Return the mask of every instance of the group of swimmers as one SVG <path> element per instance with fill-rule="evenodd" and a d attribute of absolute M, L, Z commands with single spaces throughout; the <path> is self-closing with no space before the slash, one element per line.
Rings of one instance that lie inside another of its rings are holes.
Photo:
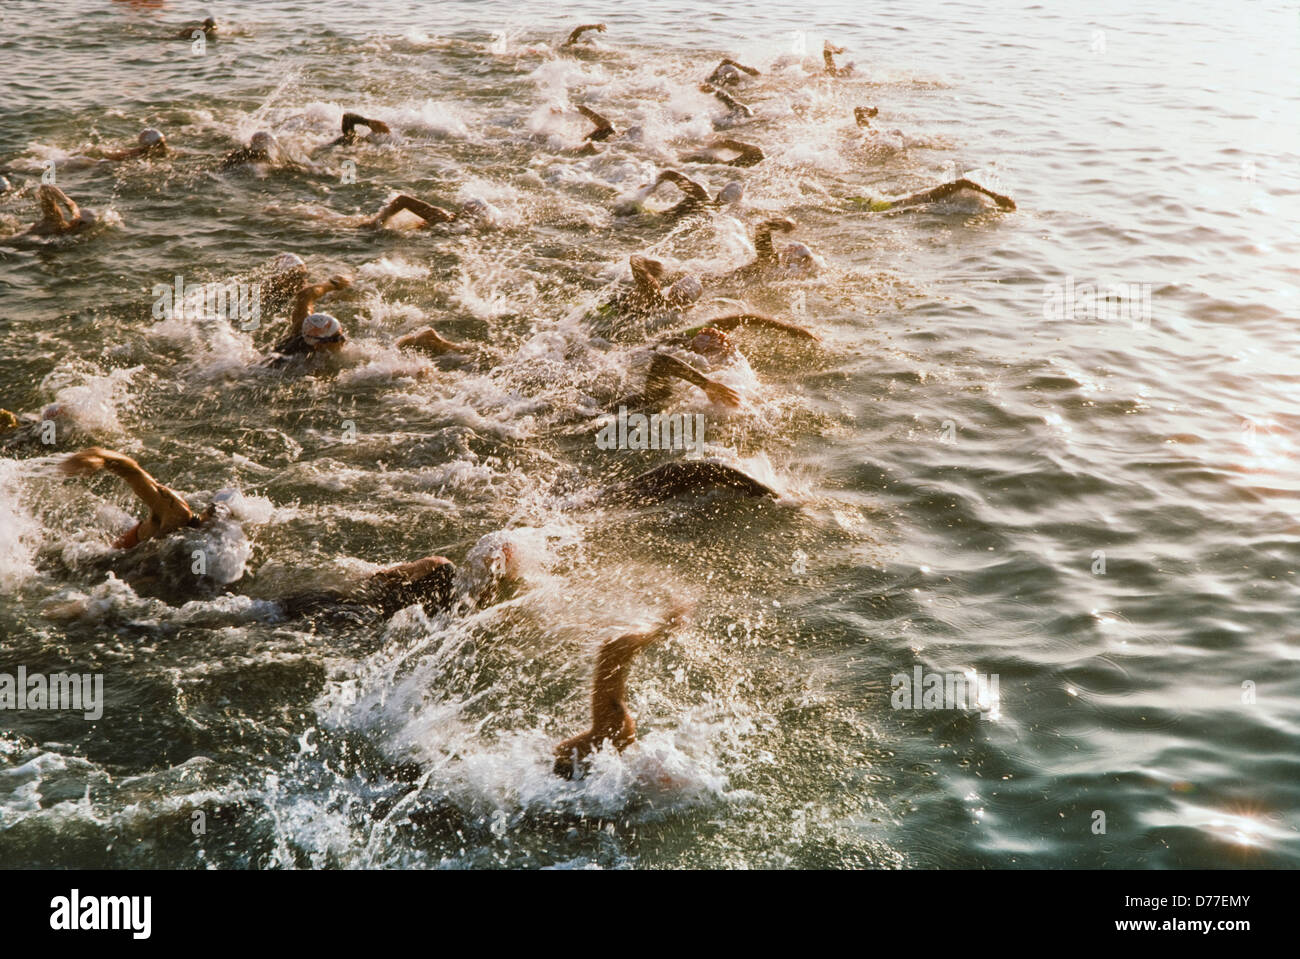
<path fill-rule="evenodd" d="M 662 330 L 701 298 L 706 284 L 724 278 L 688 274 L 669 280 L 664 263 L 642 254 L 629 257 L 631 284 L 587 316 L 595 333 L 648 348 L 649 360 L 643 388 L 618 400 L 618 407 L 658 410 L 669 401 L 677 380 L 699 389 L 711 403 L 733 408 L 742 404 L 741 394 L 711 373 L 741 360 L 734 334 L 743 328 L 761 329 L 813 343 L 819 335 L 804 327 L 757 312 L 734 311 L 665 335 Z M 277 603 L 285 617 L 342 618 L 385 616 L 413 604 L 435 613 L 494 601 L 520 577 L 518 557 L 508 535 L 490 534 L 472 550 L 462 571 L 444 556 L 432 555 L 379 570 L 348 590 L 329 589 L 283 597 Z M 606 745 L 621 751 L 635 740 L 635 722 L 626 705 L 626 676 L 636 653 L 685 624 L 690 609 L 678 605 L 654 629 L 613 638 L 598 649 L 593 680 L 591 728 L 555 747 L 554 772 L 568 778 L 580 775 L 590 754 Z M 305 262 L 294 254 L 281 254 L 265 289 L 272 309 L 289 309 L 289 322 L 265 362 L 274 368 L 327 359 L 348 341 L 341 321 L 316 309 L 318 300 L 349 289 L 353 281 L 343 274 L 312 283 Z M 130 456 L 93 446 L 65 458 L 59 466 L 67 475 L 88 476 L 103 471 L 120 478 L 144 505 L 148 514 L 113 542 L 114 550 L 125 551 L 224 519 L 229 495 L 220 492 L 197 513 L 182 495 L 158 481 Z M 608 489 L 611 499 L 645 503 L 718 488 L 755 496 L 776 495 L 767 485 L 720 461 L 673 461 Z M 754 260 L 724 277 L 746 283 L 776 276 L 805 276 L 817 270 L 818 256 L 803 243 L 773 244 L 773 233 L 789 234 L 797 229 L 793 220 L 777 217 L 762 221 L 754 230 Z M 618 205 L 616 216 L 645 215 L 642 203 L 662 187 L 675 187 L 682 199 L 657 215 L 667 223 L 739 203 L 745 186 L 734 179 L 715 195 L 679 170 L 665 168 L 634 200 Z M 36 188 L 41 218 L 12 240 L 77 234 L 94 227 L 99 218 L 51 183 Z M 401 193 L 362 223 L 380 229 L 399 213 L 414 215 L 424 226 L 491 219 L 492 209 L 484 201 L 472 200 L 450 209 Z M 680 158 L 684 162 L 748 169 L 766 160 L 762 147 L 728 135 Z M 1012 200 L 964 178 L 899 198 L 871 202 L 871 210 L 902 209 L 967 193 L 987 198 L 1001 209 L 1015 210 Z M 729 58 L 723 59 L 700 86 L 744 118 L 755 112 L 730 92 L 761 72 Z M 394 130 L 381 120 L 345 111 L 339 136 L 328 148 L 390 142 Z M 282 162 L 275 137 L 261 130 L 220 160 L 220 168 Z M 161 130 L 142 130 L 134 147 L 102 152 L 104 162 L 161 158 L 171 149 Z M 471 352 L 475 345 L 451 342 L 431 327 L 398 339 L 397 346 L 435 354 Z M 591 125 L 580 152 L 599 152 L 620 135 L 612 122 L 588 106 L 576 109 Z M 833 58 L 845 51 L 826 42 L 823 53 L 825 75 L 849 76 L 853 65 L 838 66 Z M 579 25 L 560 46 L 568 49 L 607 29 L 604 23 Z M 859 106 L 853 114 L 857 126 L 869 129 L 879 109 Z M 19 418 L 0 409 L 0 435 L 22 429 Z M 210 40 L 219 34 L 211 18 L 179 36 L 198 31 Z"/>

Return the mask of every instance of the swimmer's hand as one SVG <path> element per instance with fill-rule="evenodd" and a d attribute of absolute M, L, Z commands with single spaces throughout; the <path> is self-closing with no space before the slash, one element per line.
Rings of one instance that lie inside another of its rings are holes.
<path fill-rule="evenodd" d="M 341 274 L 330 277 L 329 282 L 334 290 L 337 291 L 349 288 L 353 285 L 353 279 L 349 276 Z"/>
<path fill-rule="evenodd" d="M 734 408 L 741 406 L 741 397 L 734 389 L 720 382 L 709 380 L 702 385 L 702 389 L 711 401 Z"/>

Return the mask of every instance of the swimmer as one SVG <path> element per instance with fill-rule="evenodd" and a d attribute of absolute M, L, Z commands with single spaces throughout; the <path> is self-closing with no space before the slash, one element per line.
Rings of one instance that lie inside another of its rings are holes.
<path fill-rule="evenodd" d="M 712 199 L 705 187 L 676 170 L 664 170 L 649 187 L 642 187 L 641 200 L 648 199 L 663 183 L 672 183 L 685 195 L 678 203 L 656 215 L 669 220 L 675 220 L 711 207 L 720 207 L 738 202 L 743 196 L 743 185 L 736 181 L 730 182 Z M 621 203 L 616 209 L 616 215 L 647 212 L 640 202 L 634 200 Z"/>
<path fill-rule="evenodd" d="M 681 157 L 682 162 L 726 165 L 746 168 L 754 166 L 766 157 L 761 147 L 730 138 L 716 140 L 707 148 L 699 152 Z"/>
<path fill-rule="evenodd" d="M 276 601 L 283 614 L 290 618 L 324 618 L 362 620 L 371 618 L 376 614 L 386 617 L 410 605 L 419 605 L 431 616 L 452 608 L 455 598 L 455 566 L 445 557 L 434 555 L 376 572 L 351 589 L 329 588 L 292 595 Z"/>
<path fill-rule="evenodd" d="M 742 79 L 744 75 L 759 76 L 761 71 L 739 63 L 729 58 L 723 58 L 705 82 L 710 85 L 725 86 L 732 86 L 738 84 Z"/>
<path fill-rule="evenodd" d="M 383 121 L 364 117 L 359 114 L 351 112 L 345 112 L 342 117 L 341 125 L 342 135 L 327 145 L 330 147 L 349 146 L 359 143 L 375 143 L 380 142 L 379 137 L 389 137 L 393 134 L 391 128 Z M 356 132 L 356 126 L 366 126 L 370 132 L 364 136 Z"/>
<path fill-rule="evenodd" d="M 821 337 L 807 328 L 762 314 L 750 313 L 736 313 L 713 318 L 670 337 L 665 342 L 687 346 L 696 352 L 707 355 L 715 350 L 714 345 L 704 342 L 696 343 L 697 338 L 710 330 L 723 333 L 743 327 L 772 330 L 795 338 L 820 341 Z M 725 336 L 719 346 L 726 346 Z"/>
<path fill-rule="evenodd" d="M 627 312 L 651 313 L 676 310 L 691 304 L 702 295 L 702 286 L 697 278 L 690 275 L 680 278 L 665 290 L 663 286 L 665 267 L 661 261 L 634 254 L 629 259 L 634 289 L 624 294 L 619 303 L 620 308 Z"/>
<path fill-rule="evenodd" d="M 260 131 L 252 135 L 247 146 L 228 153 L 221 162 L 220 169 L 225 170 L 245 164 L 275 164 L 279 162 L 279 147 L 273 135 L 265 131 Z"/>
<path fill-rule="evenodd" d="M 983 195 L 991 199 L 1001 209 L 1014 212 L 1017 208 L 1015 203 L 1010 197 L 996 193 L 964 177 L 953 181 L 894 200 L 874 199 L 865 201 L 872 212 L 903 209 L 929 203 L 947 200 L 962 193 Z"/>
<path fill-rule="evenodd" d="M 183 39 L 193 39 L 194 32 L 202 32 L 207 40 L 212 40 L 216 39 L 217 29 L 217 24 L 214 18 L 208 17 L 201 24 L 197 24 L 183 29 L 176 34 L 176 38 Z"/>
<path fill-rule="evenodd" d="M 853 73 L 854 67 L 852 63 L 839 67 L 835 65 L 834 55 L 844 53 L 846 49 L 832 45 L 828 40 L 825 40 L 823 48 L 824 73 L 829 76 L 840 77 L 846 77 Z"/>
<path fill-rule="evenodd" d="M 585 758 L 608 742 L 620 753 L 636 740 L 636 724 L 626 704 L 626 681 L 633 659 L 646 646 L 666 639 L 684 624 L 690 611 L 689 606 L 681 605 L 670 610 L 664 622 L 648 632 L 627 634 L 603 643 L 596 656 L 591 703 L 592 725 L 588 731 L 564 741 L 554 748 L 553 773 L 566 779 L 580 778 L 587 766 Z"/>
<path fill-rule="evenodd" d="M 385 617 L 411 605 L 420 605 L 429 616 L 462 608 L 483 607 L 500 600 L 522 578 L 518 554 L 507 533 L 497 532 L 482 536 L 468 553 L 460 569 L 445 556 L 433 555 L 378 571 L 350 589 L 329 588 L 298 594 L 276 601 L 286 616 L 292 617 L 364 620 L 378 614 Z"/>
<path fill-rule="evenodd" d="M 214 507 L 210 507 L 203 515 L 196 515 L 180 495 L 155 480 L 132 458 L 116 452 L 92 446 L 74 454 L 62 461 L 60 468 L 63 473 L 74 476 L 89 476 L 101 470 L 107 470 L 125 481 L 132 491 L 149 508 L 149 516 L 138 523 L 114 542 L 114 549 L 129 549 L 145 541 L 164 536 L 183 528 L 200 526 L 214 516 Z"/>
<path fill-rule="evenodd" d="M 43 446 L 48 450 L 50 446 L 77 430 L 77 426 L 62 403 L 50 403 L 36 416 L 30 414 L 18 415 L 0 408 L 0 449 L 9 452 L 24 448 Z"/>
<path fill-rule="evenodd" d="M 754 245 L 756 253 L 755 260 L 730 274 L 736 278 L 749 278 L 762 273 L 781 272 L 796 275 L 805 275 L 816 272 L 818 264 L 812 250 L 802 243 L 795 243 L 777 250 L 772 244 L 772 231 L 791 233 L 795 228 L 795 222 L 786 218 L 775 218 L 763 222 L 756 228 Z"/>
<path fill-rule="evenodd" d="M 616 131 L 608 119 L 583 105 L 578 105 L 575 109 L 594 124 L 594 129 L 585 136 L 584 140 L 597 142 L 605 140 L 615 135 Z"/>
<path fill-rule="evenodd" d="M 672 394 L 675 380 L 680 380 L 701 389 L 711 402 L 728 407 L 739 407 L 742 398 L 734 389 L 723 383 L 710 379 L 690 364 L 669 354 L 657 351 L 653 355 L 643 388 L 640 392 L 624 398 L 610 408 L 625 407 L 630 410 L 656 410 L 665 406 Z"/>
<path fill-rule="evenodd" d="M 403 211 L 410 212 L 425 221 L 420 228 L 425 228 L 442 223 L 451 222 L 457 219 L 457 213 L 425 202 L 408 194 L 400 194 L 384 206 L 377 215 L 368 221 L 366 225 L 379 230 L 394 216 Z"/>
<path fill-rule="evenodd" d="M 277 344 L 271 355 L 262 361 L 264 366 L 275 368 L 283 367 L 298 356 L 308 360 L 326 357 L 339 352 L 346 343 L 347 339 L 337 318 L 330 314 L 316 312 L 303 318 L 298 332 Z"/>
<path fill-rule="evenodd" d="M 661 345 L 685 349 L 686 360 L 657 350 L 653 356 L 644 387 L 640 393 L 622 400 L 618 405 L 633 409 L 659 409 L 666 404 L 672 392 L 674 379 L 682 380 L 701 389 L 711 401 L 724 406 L 737 407 L 741 401 L 740 394 L 726 384 L 707 378 L 692 362 L 714 371 L 745 360 L 727 332 L 741 327 L 764 328 L 798 338 L 819 341 L 820 337 L 805 328 L 761 314 L 738 313 L 714 318 L 663 340 Z"/>
<path fill-rule="evenodd" d="M 352 286 L 352 278 L 342 275 L 337 275 L 320 283 L 300 288 L 295 294 L 293 307 L 287 332 L 274 349 L 274 352 L 286 355 L 305 352 L 303 348 L 305 344 L 296 342 L 303 339 L 303 325 L 308 316 L 314 314 L 316 301 L 331 293 L 341 291 Z M 317 314 L 324 317 L 328 314 Z"/>
<path fill-rule="evenodd" d="M 584 33 L 591 31 L 602 33 L 606 32 L 606 25 L 603 23 L 581 25 L 574 29 L 562 45 L 562 47 L 568 47 L 576 45 Z"/>
<path fill-rule="evenodd" d="M 153 128 L 147 128 L 138 134 L 136 147 L 118 151 L 105 151 L 103 155 L 107 160 L 120 161 L 144 157 L 158 157 L 167 155 L 169 151 L 163 132 Z"/>
<path fill-rule="evenodd" d="M 29 237 L 40 237 L 76 234 L 93 227 L 98 221 L 98 216 L 92 209 L 80 207 L 56 186 L 45 183 L 38 188 L 37 197 L 42 217 L 26 230 L 7 239 L 11 241 Z"/>

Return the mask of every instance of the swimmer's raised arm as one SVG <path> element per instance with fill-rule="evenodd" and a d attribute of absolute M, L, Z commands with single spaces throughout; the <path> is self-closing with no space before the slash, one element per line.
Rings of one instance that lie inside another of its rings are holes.
<path fill-rule="evenodd" d="M 150 516 L 114 543 L 119 548 L 128 548 L 144 540 L 165 534 L 192 524 L 195 517 L 183 498 L 158 482 L 133 459 L 117 452 L 96 447 L 92 447 L 71 455 L 60 463 L 61 471 L 69 475 L 81 476 L 90 475 L 102 469 L 112 473 L 122 479 L 150 511 Z"/>
<path fill-rule="evenodd" d="M 760 70 L 742 64 L 730 58 L 723 58 L 705 82 L 712 84 L 728 82 L 729 78 L 733 76 L 732 70 L 739 71 L 752 76 L 760 76 Z"/>
<path fill-rule="evenodd" d="M 676 170 L 666 170 L 659 174 L 652 187 L 652 192 L 665 182 L 674 184 L 686 196 L 669 210 L 664 211 L 664 216 L 677 217 L 692 213 L 711 203 L 711 197 L 703 186 Z"/>
<path fill-rule="evenodd" d="M 602 23 L 580 25 L 572 31 L 567 39 L 562 46 L 570 46 L 576 44 L 583 33 L 590 31 L 595 31 L 601 33 L 606 32 L 606 25 Z"/>
<path fill-rule="evenodd" d="M 823 49 L 824 71 L 827 75 L 838 76 L 846 76 L 852 73 L 854 65 L 850 64 L 838 68 L 834 61 L 834 54 L 844 54 L 845 48 L 834 46 L 826 39 Z"/>
<path fill-rule="evenodd" d="M 757 227 L 755 235 L 755 248 L 758 260 L 762 262 L 775 261 L 777 257 L 772 245 L 771 235 L 774 230 L 786 233 L 792 232 L 795 228 L 795 223 L 787 218 L 775 218 L 763 222 Z"/>
<path fill-rule="evenodd" d="M 289 339 L 301 332 L 302 321 L 313 312 L 317 300 L 329 293 L 349 288 L 352 284 L 351 278 L 343 275 L 337 275 L 325 281 L 305 287 L 296 294 L 290 320 Z"/>
<path fill-rule="evenodd" d="M 575 109 L 595 125 L 595 129 L 588 133 L 585 139 L 591 141 L 602 141 L 613 135 L 616 132 L 608 119 L 583 105 L 578 105 Z"/>
<path fill-rule="evenodd" d="M 596 656 L 591 703 L 592 725 L 589 731 L 564 741 L 555 747 L 553 772 L 566 778 L 573 778 L 585 758 L 606 742 L 611 742 L 619 752 L 635 741 L 636 724 L 626 704 L 626 684 L 631 664 L 638 653 L 647 646 L 664 640 L 685 623 L 690 611 L 689 606 L 679 605 L 671 609 L 663 622 L 647 632 L 626 634 L 603 643 Z"/>

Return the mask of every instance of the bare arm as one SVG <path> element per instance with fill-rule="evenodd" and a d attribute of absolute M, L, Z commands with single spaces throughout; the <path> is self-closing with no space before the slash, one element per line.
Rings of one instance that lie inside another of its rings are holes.
<path fill-rule="evenodd" d="M 598 141 L 606 139 L 616 132 L 608 119 L 583 105 L 578 105 L 576 109 L 595 125 L 595 129 L 586 135 L 585 140 Z"/>
<path fill-rule="evenodd" d="M 668 354 L 656 352 L 647 375 L 647 394 L 662 393 L 667 389 L 672 379 L 680 379 L 701 389 L 711 401 L 734 407 L 740 405 L 740 396 L 730 387 L 722 383 L 711 380 L 690 365 Z"/>
<path fill-rule="evenodd" d="M 795 227 L 794 221 L 784 218 L 777 218 L 762 222 L 756 230 L 755 239 L 755 246 L 758 260 L 762 262 L 772 261 L 776 259 L 776 255 L 772 246 L 771 235 L 774 230 L 786 233 L 792 232 Z"/>
<path fill-rule="evenodd" d="M 725 331 L 742 326 L 765 328 L 800 338 L 821 340 L 817 334 L 801 326 L 761 314 L 745 313 L 738 313 L 710 319 L 706 325 Z"/>
<path fill-rule="evenodd" d="M 158 483 L 131 458 L 116 452 L 96 447 L 92 447 L 71 455 L 60 464 L 61 471 L 69 475 L 90 475 L 100 470 L 107 470 L 125 481 L 132 491 L 150 510 L 150 520 L 141 524 L 140 539 L 162 534 L 187 525 L 193 517 L 192 511 L 181 497 L 173 491 Z"/>
<path fill-rule="evenodd" d="M 576 44 L 583 33 L 590 31 L 594 31 L 602 33 L 606 32 L 606 26 L 603 22 L 602 23 L 588 24 L 579 26 L 572 31 L 563 46 L 568 46 Z"/>
<path fill-rule="evenodd" d="M 301 330 L 302 321 L 313 312 L 316 301 L 327 294 L 350 287 L 352 282 L 349 277 L 337 275 L 324 282 L 305 287 L 296 294 L 290 322 L 289 337 L 296 336 Z"/>

